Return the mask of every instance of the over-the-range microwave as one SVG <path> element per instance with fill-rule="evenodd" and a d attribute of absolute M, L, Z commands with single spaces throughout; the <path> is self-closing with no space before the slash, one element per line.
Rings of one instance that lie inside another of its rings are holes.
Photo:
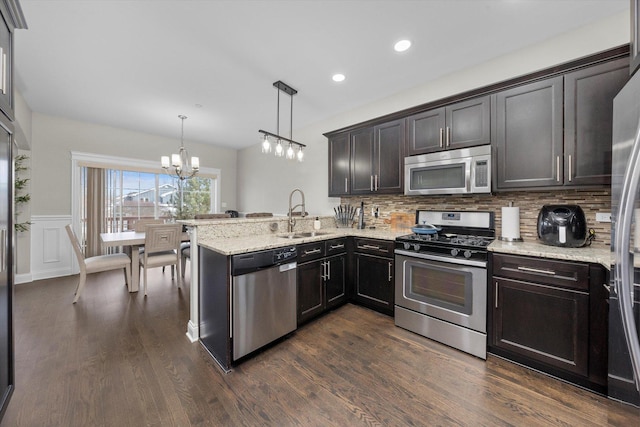
<path fill-rule="evenodd" d="M 467 194 L 491 193 L 491 145 L 480 146 L 444 151 L 405 158 L 405 195 Z"/>

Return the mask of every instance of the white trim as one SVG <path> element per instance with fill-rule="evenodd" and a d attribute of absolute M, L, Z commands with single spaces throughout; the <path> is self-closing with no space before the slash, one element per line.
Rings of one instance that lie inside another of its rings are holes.
<path fill-rule="evenodd" d="M 67 215 L 33 215 L 30 219 L 31 224 L 30 228 L 31 244 L 30 254 L 31 262 L 31 280 L 37 280 L 70 275 L 78 273 L 79 269 L 73 250 L 65 231 L 64 227 L 71 222 L 71 217 Z"/>
<path fill-rule="evenodd" d="M 33 277 L 31 273 L 27 273 L 23 274 L 16 274 L 14 278 L 14 285 L 22 284 L 25 283 L 29 283 L 33 282 Z"/>

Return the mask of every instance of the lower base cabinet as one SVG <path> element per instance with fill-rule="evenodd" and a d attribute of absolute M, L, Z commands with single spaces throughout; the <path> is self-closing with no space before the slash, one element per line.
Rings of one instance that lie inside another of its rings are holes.
<path fill-rule="evenodd" d="M 607 362 L 606 356 L 607 336 L 606 330 L 607 296 L 604 290 L 605 278 L 604 267 L 582 263 L 559 261 L 512 255 L 492 254 L 492 276 L 489 303 L 489 352 L 600 392 L 606 390 L 606 378 Z"/>
<path fill-rule="evenodd" d="M 371 239 L 354 238 L 353 267 L 353 300 L 357 303 L 373 309 L 382 313 L 390 315 L 394 314 L 394 242 Z"/>
<path fill-rule="evenodd" d="M 302 324 L 333 308 L 343 304 L 347 301 L 346 284 L 346 238 L 298 245 L 298 257 L 297 278 L 298 296 L 297 319 L 298 325 Z"/>

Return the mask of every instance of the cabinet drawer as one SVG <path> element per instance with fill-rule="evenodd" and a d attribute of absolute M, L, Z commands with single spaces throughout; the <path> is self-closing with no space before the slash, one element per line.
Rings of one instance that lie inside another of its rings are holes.
<path fill-rule="evenodd" d="M 589 268 L 588 264 L 577 263 L 511 255 L 497 254 L 493 254 L 493 275 L 544 284 L 565 287 L 589 292 Z"/>
<path fill-rule="evenodd" d="M 379 240 L 375 239 L 355 238 L 355 251 L 360 253 L 364 253 L 381 256 L 385 256 L 392 257 L 394 253 L 394 242 L 392 241 Z"/>
<path fill-rule="evenodd" d="M 338 239 L 333 239 L 325 241 L 325 252 L 327 256 L 338 254 L 346 252 L 346 238 L 336 238 Z"/>
<path fill-rule="evenodd" d="M 325 254 L 324 249 L 325 241 L 319 241 L 303 244 L 297 245 L 297 259 L 298 263 L 302 263 L 324 257 Z"/>

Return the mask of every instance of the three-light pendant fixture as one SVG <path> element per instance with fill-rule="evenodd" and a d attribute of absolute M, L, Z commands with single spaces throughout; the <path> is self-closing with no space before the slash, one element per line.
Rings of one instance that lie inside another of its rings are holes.
<path fill-rule="evenodd" d="M 296 159 L 302 163 L 304 157 L 303 148 L 307 146 L 292 139 L 293 98 L 298 91 L 281 81 L 277 81 L 272 85 L 278 89 L 277 102 L 277 122 L 275 134 L 261 129 L 259 131 L 262 136 L 261 146 L 263 153 L 267 154 L 272 151 L 272 144 L 275 144 L 274 152 L 276 157 L 285 157 L 292 160 Z M 280 135 L 280 92 L 284 92 L 290 96 L 290 128 L 289 139 Z M 285 151 L 285 146 L 287 147 Z"/>

